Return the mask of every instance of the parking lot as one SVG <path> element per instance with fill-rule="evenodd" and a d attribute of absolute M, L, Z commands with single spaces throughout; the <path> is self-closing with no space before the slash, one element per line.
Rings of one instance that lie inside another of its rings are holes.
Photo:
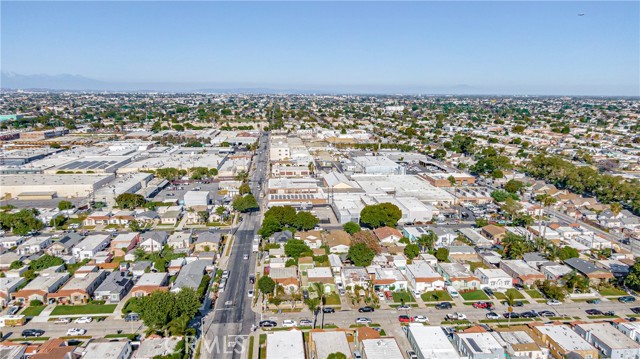
<path fill-rule="evenodd" d="M 169 185 L 157 194 L 152 200 L 157 202 L 172 201 L 182 200 L 186 192 L 193 190 L 208 191 L 210 192 L 210 196 L 213 204 L 220 204 L 224 197 L 218 194 L 219 184 L 217 183 L 211 183 L 207 184 L 203 183 L 193 183 L 189 184 Z"/>

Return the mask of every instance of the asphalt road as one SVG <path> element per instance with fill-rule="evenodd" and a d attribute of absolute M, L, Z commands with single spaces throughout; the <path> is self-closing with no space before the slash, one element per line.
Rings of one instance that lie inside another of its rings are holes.
<path fill-rule="evenodd" d="M 248 290 L 252 287 L 248 279 L 249 275 L 254 273 L 256 261 L 256 255 L 252 251 L 252 243 L 261 223 L 261 212 L 255 212 L 243 215 L 243 219 L 236 232 L 226 270 L 230 273 L 224 292 L 218 298 L 214 310 L 207 315 L 204 320 L 201 353 L 203 358 L 240 358 L 248 348 L 248 340 L 246 336 L 250 334 L 253 325 L 257 324 L 256 314 L 251 310 L 251 300 L 248 296 Z M 255 160 L 257 169 L 250 174 L 250 185 L 255 196 L 259 198 L 260 185 L 265 182 L 267 168 L 266 147 L 269 135 L 265 134 L 260 138 L 259 148 Z M 248 260 L 242 259 L 245 254 L 249 256 Z"/>

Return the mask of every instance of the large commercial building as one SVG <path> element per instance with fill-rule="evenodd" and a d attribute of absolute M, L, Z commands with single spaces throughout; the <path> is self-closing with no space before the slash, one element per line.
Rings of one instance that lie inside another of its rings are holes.
<path fill-rule="evenodd" d="M 39 192 L 55 192 L 57 197 L 86 197 L 93 192 L 115 179 L 113 174 L 86 174 L 82 175 L 70 174 L 25 174 L 23 175 L 0 175 L 0 197 L 16 197 L 22 193 Z"/>

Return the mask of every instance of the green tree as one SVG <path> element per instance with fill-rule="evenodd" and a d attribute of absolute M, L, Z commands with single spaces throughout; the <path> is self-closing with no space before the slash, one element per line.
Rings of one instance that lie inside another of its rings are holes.
<path fill-rule="evenodd" d="M 352 245 L 349 250 L 347 257 L 357 266 L 369 266 L 371 263 L 375 255 L 374 251 L 368 247 L 365 243 L 357 243 L 359 244 Z"/>
<path fill-rule="evenodd" d="M 17 260 L 11 263 L 9 267 L 10 270 L 15 270 L 23 267 L 24 265 L 23 261 Z"/>
<path fill-rule="evenodd" d="M 630 288 L 636 291 L 640 291 L 640 258 L 637 258 L 635 262 L 631 267 L 628 274 L 624 280 L 624 284 Z M 13 262 L 12 265 L 13 267 Z"/>
<path fill-rule="evenodd" d="M 264 294 L 270 294 L 274 292 L 275 286 L 276 284 L 274 280 L 268 276 L 262 276 L 258 281 L 258 289 Z"/>
<path fill-rule="evenodd" d="M 432 230 L 428 230 L 428 233 L 421 235 L 416 242 L 426 250 L 428 250 L 432 249 L 437 241 L 437 236 Z"/>
<path fill-rule="evenodd" d="M 58 203 L 58 209 L 62 211 L 71 209 L 74 207 L 72 203 L 69 201 L 63 200 Z"/>
<path fill-rule="evenodd" d="M 242 195 L 246 194 L 251 193 L 251 189 L 248 183 L 242 183 L 239 188 L 239 194 Z"/>
<path fill-rule="evenodd" d="M 455 177 L 452 175 L 450 175 L 447 179 L 452 187 L 455 186 L 456 182 Z"/>
<path fill-rule="evenodd" d="M 232 203 L 234 209 L 240 212 L 248 212 L 259 208 L 258 202 L 252 194 L 247 194 L 243 196 L 237 196 Z"/>
<path fill-rule="evenodd" d="M 156 170 L 155 172 L 156 176 L 170 181 L 173 180 L 177 179 L 179 176 L 179 170 L 175 168 L 169 168 L 161 168 Z"/>
<path fill-rule="evenodd" d="M 144 207 L 146 201 L 143 196 L 139 194 L 129 193 L 124 193 L 117 196 L 115 200 L 118 206 L 123 209 L 128 209 L 132 210 L 140 207 Z"/>
<path fill-rule="evenodd" d="M 435 253 L 435 257 L 436 257 L 438 261 L 442 262 L 446 262 L 448 261 L 449 253 L 449 249 L 447 248 L 441 247 L 443 248 L 438 248 Z"/>
<path fill-rule="evenodd" d="M 263 238 L 267 238 L 274 234 L 275 233 L 280 231 L 282 227 L 275 217 L 265 217 L 262 223 L 262 227 L 258 230 L 258 234 L 262 236 Z"/>
<path fill-rule="evenodd" d="M 314 229 L 319 222 L 319 219 L 311 213 L 307 211 L 298 212 L 292 225 L 292 226 L 298 230 L 304 231 Z"/>
<path fill-rule="evenodd" d="M 578 250 L 572 247 L 566 246 L 565 246 L 561 248 L 560 249 L 558 253 L 558 258 L 563 261 L 567 259 L 574 258 L 578 258 L 579 254 Z"/>
<path fill-rule="evenodd" d="M 56 257 L 46 254 L 33 261 L 29 265 L 30 269 L 37 271 L 39 271 L 50 267 L 63 265 L 64 261 L 62 258 Z"/>
<path fill-rule="evenodd" d="M 352 222 L 351 221 L 346 223 L 343 226 L 344 231 L 350 234 L 353 234 L 360 231 L 361 229 L 360 225 L 358 223 Z"/>
<path fill-rule="evenodd" d="M 340 352 L 336 352 L 328 355 L 326 359 L 347 359 L 347 357 L 344 353 Z"/>
<path fill-rule="evenodd" d="M 377 228 L 386 226 L 395 227 L 398 221 L 402 216 L 401 210 L 395 205 L 391 203 L 382 203 L 374 205 L 368 205 L 363 208 L 360 214 L 360 222 L 370 228 Z"/>
<path fill-rule="evenodd" d="M 416 257 L 420 254 L 420 249 L 418 245 L 416 244 L 407 244 L 404 249 L 404 254 L 408 257 L 406 258 L 412 259 Z"/>
<path fill-rule="evenodd" d="M 513 199 L 514 200 L 519 200 L 518 196 L 512 193 L 507 192 L 503 190 L 496 190 L 491 193 L 491 197 L 497 202 L 504 202 L 509 198 Z"/>
<path fill-rule="evenodd" d="M 524 187 L 524 183 L 520 181 L 512 179 L 511 178 L 504 186 L 505 191 L 509 192 L 510 193 L 519 193 L 522 188 Z"/>
<path fill-rule="evenodd" d="M 505 236 L 502 241 L 504 248 L 504 257 L 508 259 L 521 259 L 524 254 L 532 251 L 535 249 L 533 243 L 527 240 L 523 236 L 519 236 L 509 232 Z"/>
<path fill-rule="evenodd" d="M 312 253 L 311 249 L 301 240 L 291 239 L 286 242 L 284 248 L 285 254 L 290 257 L 297 259 L 301 256 L 307 255 L 311 255 Z"/>
<path fill-rule="evenodd" d="M 134 232 L 138 232 L 142 230 L 142 227 L 138 221 L 134 220 L 132 221 L 130 221 L 128 226 L 130 230 Z"/>
<path fill-rule="evenodd" d="M 36 216 L 40 213 L 34 209 L 23 209 L 18 212 L 12 213 L 4 212 L 0 213 L 0 229 L 12 231 L 14 235 L 26 235 L 32 231 L 38 231 L 42 229 L 44 225 Z"/>
<path fill-rule="evenodd" d="M 477 228 L 481 228 L 487 226 L 489 224 L 488 220 L 487 220 L 483 218 L 478 218 L 475 220 L 475 224 Z"/>
<path fill-rule="evenodd" d="M 514 218 L 519 211 L 523 208 L 520 202 L 517 201 L 510 197 L 505 200 L 505 201 L 501 206 L 501 210 L 508 214 L 511 221 L 513 221 Z"/>

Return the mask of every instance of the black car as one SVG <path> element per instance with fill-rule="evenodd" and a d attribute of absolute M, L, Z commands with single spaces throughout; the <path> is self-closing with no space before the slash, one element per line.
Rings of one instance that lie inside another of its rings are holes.
<path fill-rule="evenodd" d="M 42 336 L 45 332 L 44 330 L 36 329 L 27 329 L 22 331 L 22 336 L 25 337 L 38 337 Z"/>
<path fill-rule="evenodd" d="M 259 323 L 259 326 L 263 328 L 272 328 L 277 326 L 277 323 L 274 321 L 268 320 L 264 320 Z"/>
<path fill-rule="evenodd" d="M 514 307 L 521 307 L 525 304 L 521 301 L 515 301 L 513 304 Z"/>
<path fill-rule="evenodd" d="M 358 312 L 362 313 L 367 312 L 374 312 L 374 308 L 370 306 L 366 306 L 361 308 L 360 309 L 359 307 Z"/>
<path fill-rule="evenodd" d="M 322 309 L 323 313 L 335 313 L 335 309 L 331 307 L 325 307 Z"/>
<path fill-rule="evenodd" d="M 589 309 L 584 312 L 589 315 L 603 315 L 603 312 L 597 309 Z"/>
<path fill-rule="evenodd" d="M 488 295 L 490 296 L 494 296 L 494 293 L 492 289 L 488 288 L 484 288 L 484 292 Z"/>
<path fill-rule="evenodd" d="M 516 318 L 520 318 L 520 314 L 513 312 L 510 313 L 508 312 L 503 314 L 504 318 L 512 318 L 512 319 Z"/>
<path fill-rule="evenodd" d="M 640 307 L 634 307 L 629 309 L 631 310 L 634 314 L 640 314 Z"/>
<path fill-rule="evenodd" d="M 618 301 L 622 303 L 626 303 L 635 302 L 636 300 L 637 299 L 633 296 L 622 296 L 618 298 Z"/>
<path fill-rule="evenodd" d="M 524 318 L 534 318 L 538 316 L 538 313 L 530 311 L 528 311 L 520 314 L 521 317 Z"/>
<path fill-rule="evenodd" d="M 450 309 L 452 308 L 452 304 L 448 302 L 441 302 L 436 305 L 435 308 L 439 310 L 442 309 Z"/>
<path fill-rule="evenodd" d="M 254 284 L 255 282 L 255 277 L 254 275 L 250 275 L 249 278 L 249 280 L 250 284 Z"/>

